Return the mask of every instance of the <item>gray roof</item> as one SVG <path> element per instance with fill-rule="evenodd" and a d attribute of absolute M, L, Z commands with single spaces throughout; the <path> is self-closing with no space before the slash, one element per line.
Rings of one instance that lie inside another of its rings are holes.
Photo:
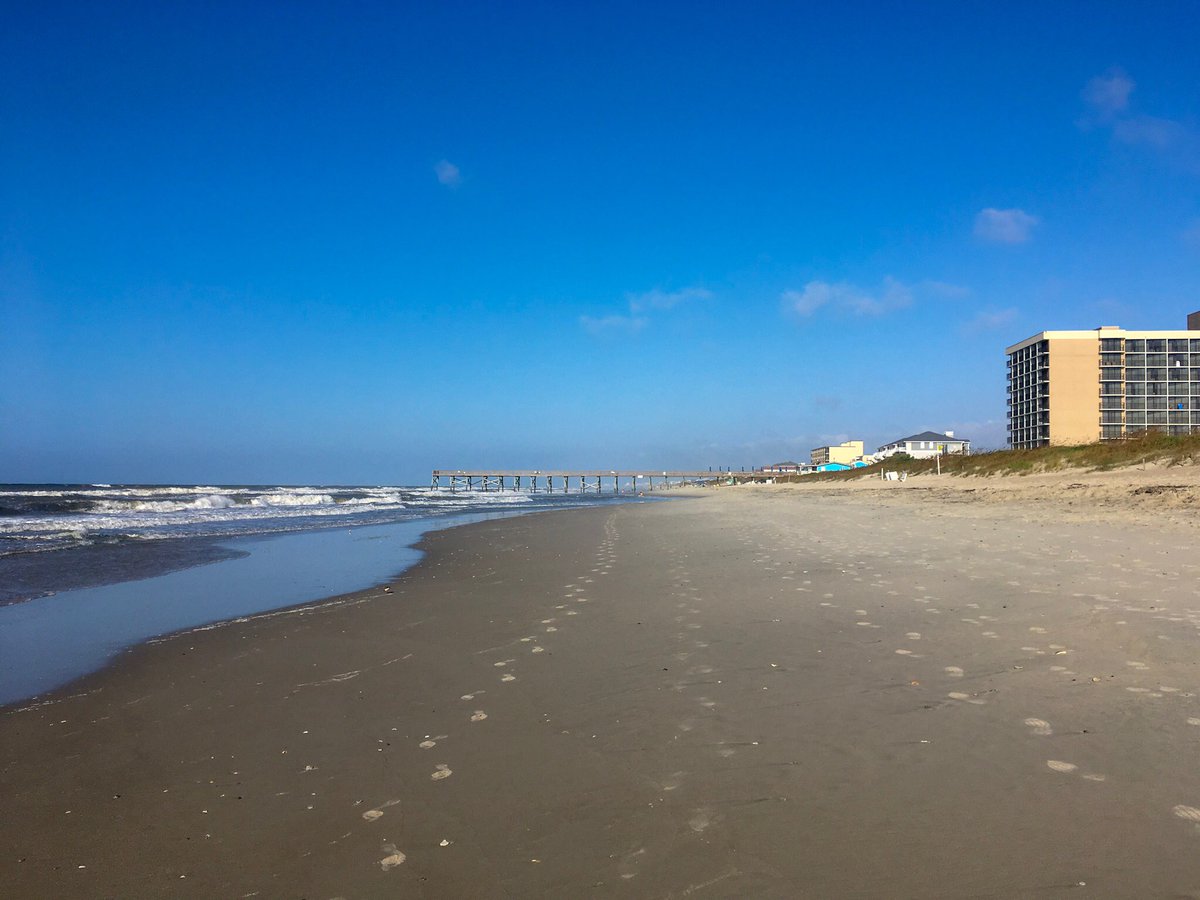
<path fill-rule="evenodd" d="M 958 437 L 950 437 L 946 435 L 930 431 L 924 432 L 890 442 L 883 446 L 889 446 L 895 444 L 918 441 L 949 442 L 954 442 L 969 443 L 969 439 Z"/>

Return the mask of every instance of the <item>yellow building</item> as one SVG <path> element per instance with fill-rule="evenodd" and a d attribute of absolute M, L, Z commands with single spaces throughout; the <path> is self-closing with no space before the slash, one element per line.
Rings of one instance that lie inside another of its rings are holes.
<path fill-rule="evenodd" d="M 816 448 L 810 451 L 811 464 L 815 466 L 830 463 L 840 463 L 849 464 L 862 457 L 864 452 L 864 443 L 860 441 L 847 441 L 835 446 L 828 446 Z"/>
<path fill-rule="evenodd" d="M 1057 444 L 1079 444 L 1121 438 L 1147 429 L 1179 434 L 1200 431 L 1200 312 L 1188 317 L 1189 330 L 1128 331 L 1112 325 L 1086 331 L 1045 331 L 1008 347 L 1008 444 L 1015 449 Z"/>

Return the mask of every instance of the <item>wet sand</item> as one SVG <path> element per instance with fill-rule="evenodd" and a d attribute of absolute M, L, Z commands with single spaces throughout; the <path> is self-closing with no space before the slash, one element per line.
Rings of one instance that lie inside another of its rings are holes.
<path fill-rule="evenodd" d="M 0 897 L 911 897 L 1200 896 L 1200 561 L 1193 529 L 1168 522 L 1098 521 L 1025 505 L 911 502 L 860 492 L 731 489 L 680 502 L 553 512 L 431 534 L 427 557 L 393 584 L 306 609 L 175 637 L 131 652 L 115 667 L 77 683 L 46 705 L 0 713 Z"/>

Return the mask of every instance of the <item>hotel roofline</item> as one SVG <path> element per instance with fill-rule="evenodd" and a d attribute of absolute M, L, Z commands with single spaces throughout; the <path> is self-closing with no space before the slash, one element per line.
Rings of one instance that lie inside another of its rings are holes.
<path fill-rule="evenodd" d="M 1095 329 L 1081 330 L 1043 331 L 1006 348 L 1006 354 L 1011 354 L 1043 340 L 1074 339 L 1097 339 L 1103 337 L 1120 337 L 1136 339 L 1143 338 L 1195 338 L 1199 336 L 1196 329 L 1188 330 L 1172 330 L 1150 329 L 1128 330 L 1115 326 L 1103 326 Z"/>

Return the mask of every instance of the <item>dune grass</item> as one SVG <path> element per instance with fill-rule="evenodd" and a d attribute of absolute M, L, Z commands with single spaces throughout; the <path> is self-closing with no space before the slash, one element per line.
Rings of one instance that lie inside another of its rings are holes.
<path fill-rule="evenodd" d="M 1027 450 L 998 450 L 964 456 L 954 455 L 941 457 L 941 472 L 950 474 L 983 476 L 996 475 L 1023 475 L 1069 469 L 1101 471 L 1151 462 L 1179 465 L 1200 462 L 1200 434 L 1170 435 L 1157 432 L 1143 432 L 1127 439 L 1071 446 L 1053 446 Z M 935 459 L 898 459 L 893 457 L 868 467 L 842 472 L 818 473 L 800 476 L 775 476 L 777 481 L 796 482 L 825 481 L 842 481 L 878 475 L 881 470 L 919 474 L 935 472 Z"/>

